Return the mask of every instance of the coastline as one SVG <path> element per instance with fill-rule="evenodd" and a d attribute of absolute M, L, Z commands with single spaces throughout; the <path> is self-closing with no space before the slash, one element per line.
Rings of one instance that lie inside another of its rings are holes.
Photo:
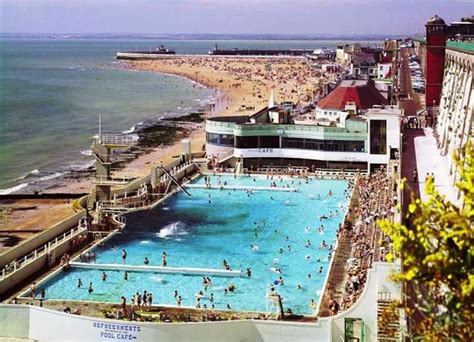
<path fill-rule="evenodd" d="M 238 58 L 222 59 L 214 59 L 210 57 L 190 57 L 180 59 L 157 61 L 132 61 L 122 62 L 121 66 L 130 70 L 154 72 L 185 78 L 199 86 L 206 87 L 215 90 L 214 100 L 204 117 L 213 116 L 237 115 L 251 114 L 267 105 L 270 91 L 275 90 L 274 96 L 277 101 L 290 100 L 296 104 L 302 102 L 300 91 L 305 92 L 308 87 L 313 89 L 323 78 L 313 71 L 308 71 L 307 65 L 300 60 L 280 60 L 276 62 L 264 59 L 254 60 L 242 60 Z M 151 167 L 160 163 L 166 164 L 181 153 L 181 139 L 185 138 L 191 140 L 192 152 L 201 152 L 205 143 L 205 123 L 194 123 L 182 135 L 178 133 L 168 145 L 148 148 L 134 159 L 123 164 L 121 168 L 124 172 L 140 177 L 147 175 Z M 58 217 L 65 217 L 74 213 L 71 205 L 66 203 L 59 206 L 54 201 L 42 200 L 24 202 L 20 200 L 15 203 L 7 203 L 7 208 L 13 206 L 38 206 L 36 208 L 7 217 L 0 225 L 0 232 L 14 230 L 16 236 L 19 231 L 34 228 L 44 230 L 56 222 Z M 56 183 L 47 189 L 41 190 L 42 193 L 87 193 L 91 191 L 93 173 L 89 170 L 55 178 Z M 32 236 L 33 232 L 22 237 L 22 240 Z M 290 74 L 289 69 L 297 71 Z M 173 118 L 179 120 L 179 116 Z"/>

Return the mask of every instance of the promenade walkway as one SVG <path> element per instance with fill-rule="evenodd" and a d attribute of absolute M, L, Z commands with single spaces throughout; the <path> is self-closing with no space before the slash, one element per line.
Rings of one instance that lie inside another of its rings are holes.
<path fill-rule="evenodd" d="M 404 132 L 404 139 L 406 142 L 402 155 L 402 177 L 406 178 L 410 187 L 414 191 L 415 195 L 423 200 L 428 199 L 424 190 L 426 182 L 427 174 L 434 174 L 436 189 L 449 200 L 455 203 L 458 203 L 449 174 L 447 159 L 453 156 L 441 156 L 437 148 L 435 139 L 431 128 L 422 128 L 418 129 L 406 129 Z M 405 193 L 405 205 L 404 212 L 410 201 L 409 193 Z M 413 170 L 416 168 L 418 172 L 418 178 L 416 182 L 413 181 Z"/>

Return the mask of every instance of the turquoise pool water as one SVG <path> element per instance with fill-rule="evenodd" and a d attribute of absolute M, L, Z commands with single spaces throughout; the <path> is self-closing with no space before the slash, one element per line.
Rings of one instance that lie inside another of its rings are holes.
<path fill-rule="evenodd" d="M 329 267 L 328 248 L 320 248 L 322 240 L 328 246 L 335 243 L 337 229 L 342 220 L 347 200 L 347 181 L 310 179 L 308 183 L 301 179 L 273 179 L 279 187 L 289 186 L 297 188 L 298 192 L 255 191 L 250 194 L 244 191 L 198 189 L 190 188 L 191 198 L 181 192 L 169 198 L 167 202 L 153 210 L 128 214 L 126 228 L 96 249 L 98 264 L 122 264 L 122 248 L 127 251 L 127 265 L 142 265 L 146 256 L 152 265 L 161 265 L 161 255 L 166 250 L 168 266 L 222 269 L 225 258 L 232 269 L 245 271 L 250 268 L 253 276 L 228 278 L 212 276 L 212 285 L 205 293 L 200 305 L 212 306 L 209 297 L 213 292 L 215 308 L 224 309 L 229 305 L 232 309 L 250 311 L 268 311 L 270 301 L 265 297 L 270 287 L 280 276 L 273 268 L 280 267 L 284 285 L 276 285 L 275 289 L 283 298 L 284 309 L 290 308 L 294 313 L 311 314 L 312 310 L 309 305 L 311 299 L 318 300 Z M 120 271 L 107 271 L 108 281 L 102 281 L 102 270 L 73 269 L 60 274 L 39 287 L 46 288 L 46 299 L 65 299 L 119 302 L 122 295 L 129 301 L 135 292 L 152 291 L 155 304 L 176 305 L 174 290 L 178 290 L 183 306 L 194 306 L 197 292 L 203 290 L 202 276 L 171 275 L 155 273 L 129 272 L 129 279 L 124 281 L 124 273 Z M 247 177 L 211 176 L 211 184 L 259 186 L 269 186 L 271 181 L 264 176 Z M 225 295 L 224 290 L 232 282 L 236 287 L 236 292 Z M 321 221 L 320 216 L 337 210 L 338 214 Z M 94 292 L 90 295 L 87 290 L 89 282 L 93 282 Z M 82 280 L 84 287 L 77 289 L 78 277 Z M 204 185 L 204 177 L 193 181 Z M 317 231 L 322 223 L 325 232 Z M 330 189 L 334 195 L 326 197 Z"/>

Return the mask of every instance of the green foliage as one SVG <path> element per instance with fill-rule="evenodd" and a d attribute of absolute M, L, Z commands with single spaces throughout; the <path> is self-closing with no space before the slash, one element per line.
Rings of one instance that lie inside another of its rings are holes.
<path fill-rule="evenodd" d="M 406 225 L 390 223 L 382 220 L 379 227 L 393 239 L 394 255 L 389 256 L 390 260 L 400 255 L 402 262 L 402 271 L 395 275 L 396 279 L 405 283 L 407 287 L 408 299 L 405 304 L 407 316 L 412 318 L 411 332 L 414 338 L 426 340 L 459 340 L 464 341 L 473 340 L 474 332 L 474 270 L 473 266 L 474 254 L 474 148 L 472 143 L 468 143 L 460 154 L 454 156 L 459 169 L 460 179 L 456 185 L 462 195 L 462 206 L 457 206 L 449 201 L 435 189 L 433 179 L 427 179 L 425 191 L 428 198 L 424 203 L 412 194 L 407 215 Z"/>

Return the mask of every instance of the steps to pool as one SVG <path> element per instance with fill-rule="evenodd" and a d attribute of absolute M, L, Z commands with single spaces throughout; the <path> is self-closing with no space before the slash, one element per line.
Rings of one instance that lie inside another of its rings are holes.
<path fill-rule="evenodd" d="M 140 265 L 106 264 L 97 264 L 77 262 L 71 262 L 70 266 L 75 268 L 92 269 L 116 271 L 143 272 L 147 272 L 171 274 L 193 275 L 204 276 L 231 277 L 240 277 L 242 274 L 241 270 L 225 270 L 217 269 L 197 268 L 158 266 Z"/>
<path fill-rule="evenodd" d="M 187 184 L 183 187 L 189 188 L 208 189 L 236 190 L 253 191 L 276 191 L 291 192 L 295 192 L 299 190 L 297 188 L 289 187 L 280 187 L 258 186 L 248 186 L 226 185 L 215 185 L 193 184 Z"/>

